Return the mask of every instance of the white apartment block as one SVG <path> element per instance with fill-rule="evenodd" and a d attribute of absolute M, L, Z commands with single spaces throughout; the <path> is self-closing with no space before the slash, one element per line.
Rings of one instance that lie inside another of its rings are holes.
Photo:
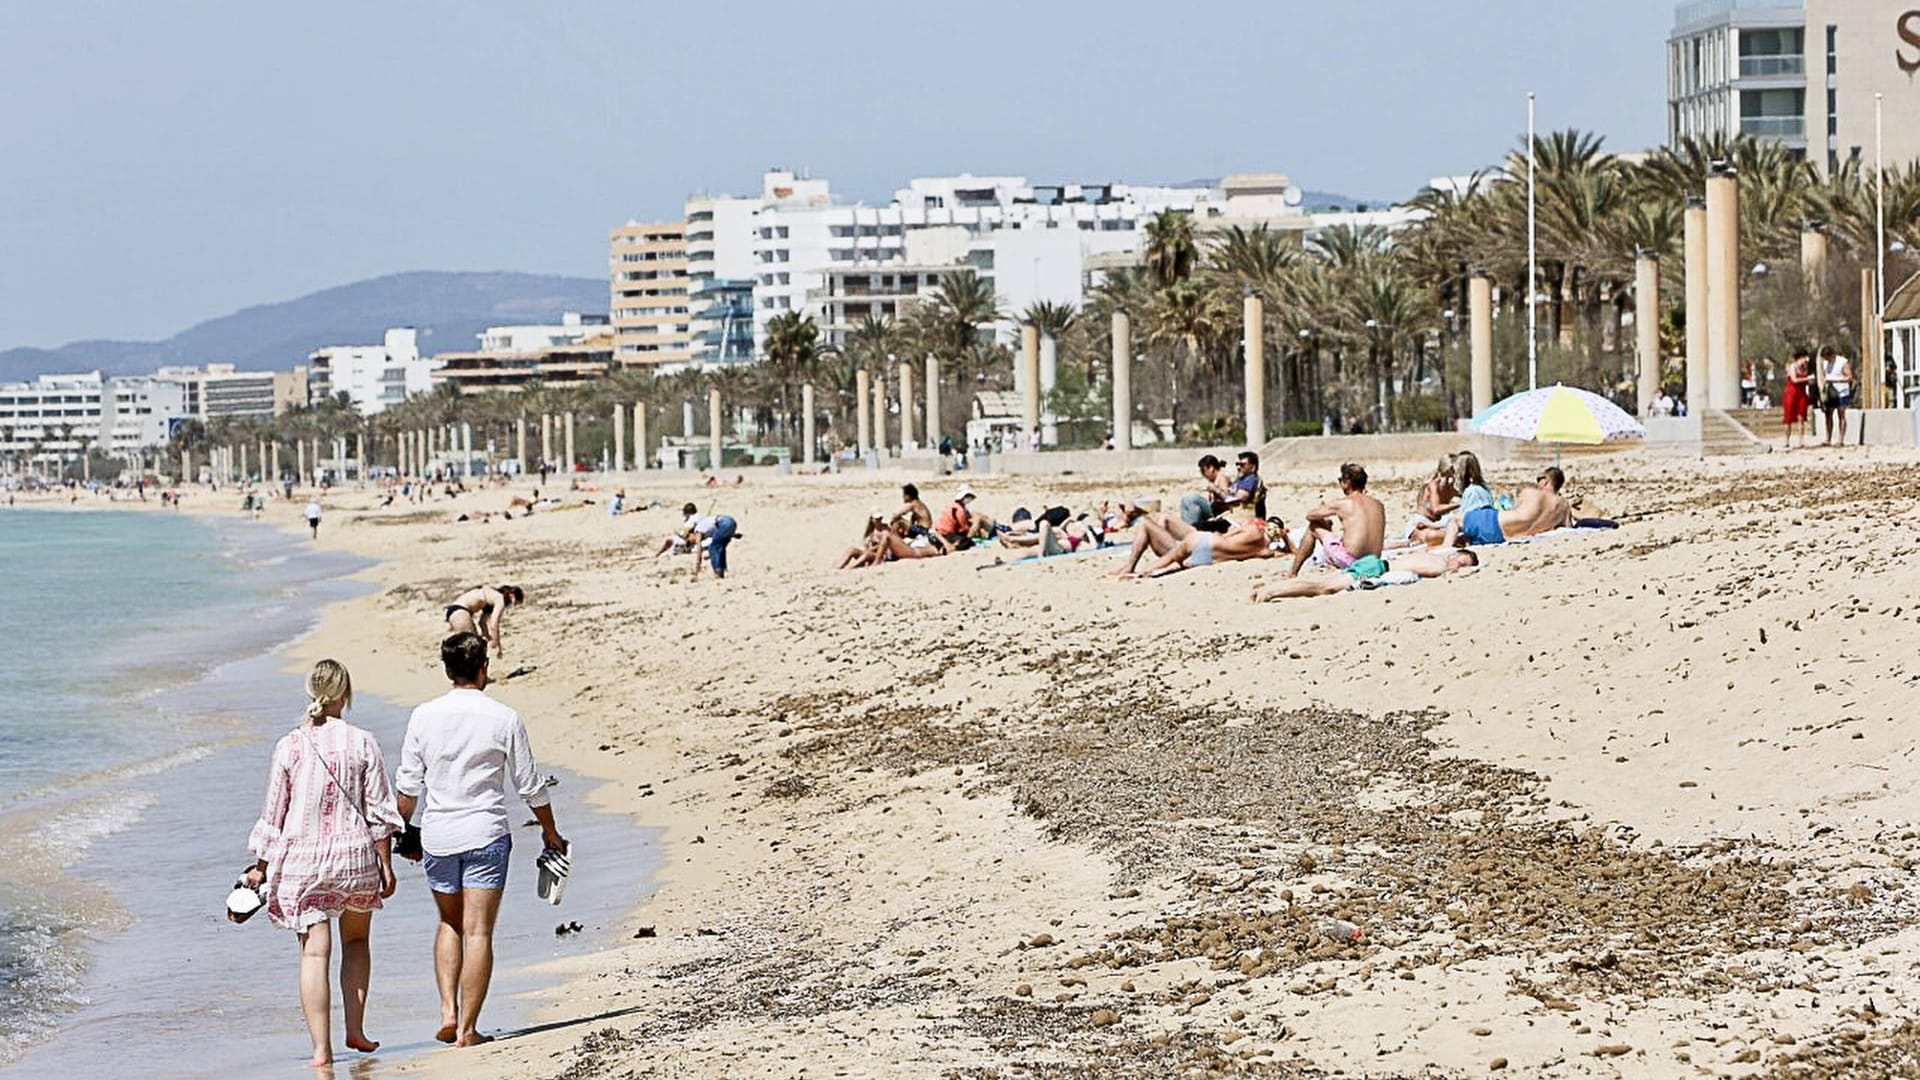
<path fill-rule="evenodd" d="M 84 374 L 43 375 L 30 382 L 0 383 L 0 453 L 12 464 L 34 462 L 46 464 L 74 460 L 87 448 L 124 458 L 164 444 L 171 438 L 171 421 L 188 416 L 184 385 L 156 377 L 103 377 L 98 371 Z"/>
<path fill-rule="evenodd" d="M 372 416 L 430 389 L 437 359 L 420 355 L 415 328 L 396 328 L 387 330 L 381 345 L 323 347 L 310 354 L 308 368 L 309 399 L 314 405 L 344 391 L 355 409 L 362 415 Z"/>
<path fill-rule="evenodd" d="M 1201 212 L 1217 193 L 1209 187 L 1173 188 L 1115 184 L 1032 186 L 1022 177 L 957 176 L 913 179 L 887 206 L 836 205 L 825 182 L 778 171 L 765 174 L 754 239 L 756 346 L 764 345 L 766 323 L 791 310 L 822 319 L 830 273 L 888 266 L 970 268 L 993 285 L 1003 312 L 1000 331 L 1010 331 L 1020 311 L 1041 300 L 1079 305 L 1084 299 L 1084 265 L 1088 257 L 1140 249 L 1147 221 L 1163 210 Z"/>
<path fill-rule="evenodd" d="M 762 198 L 698 195 L 685 200 L 684 211 L 686 228 L 685 241 L 689 276 L 696 283 L 713 280 L 748 281 L 754 276 L 756 264 L 754 254 L 755 219 L 764 204 Z"/>
<path fill-rule="evenodd" d="M 1668 39 L 1668 100 L 1669 142 L 1688 137 L 1744 134 L 1779 142 L 1829 174 L 1850 158 L 1870 167 L 1874 158 L 1874 95 L 1883 94 L 1884 158 L 1891 166 L 1920 156 L 1920 7 L 1883 0 L 1696 0 L 1676 6 L 1674 27 Z"/>
<path fill-rule="evenodd" d="M 560 324 L 535 324 L 488 327 L 478 336 L 480 352 L 522 354 L 536 352 L 554 347 L 581 344 L 589 335 L 606 333 L 609 323 L 608 317 L 570 312 L 563 312 Z"/>

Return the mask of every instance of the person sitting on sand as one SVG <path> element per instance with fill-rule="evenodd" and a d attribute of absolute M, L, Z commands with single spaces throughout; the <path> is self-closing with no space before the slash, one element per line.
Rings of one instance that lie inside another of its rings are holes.
<path fill-rule="evenodd" d="M 890 524 L 884 511 L 874 510 L 868 515 L 860 544 L 848 549 L 835 569 L 843 570 L 871 564 L 879 547 L 878 534 L 889 530 Z M 901 521 L 907 516 L 902 514 Z"/>
<path fill-rule="evenodd" d="M 1457 542 L 1478 545 L 1502 544 L 1505 538 L 1491 491 L 1486 484 L 1483 471 L 1476 455 L 1470 451 L 1463 451 L 1455 456 L 1456 483 L 1461 493 L 1459 518 L 1448 521 L 1438 543 L 1442 546 L 1452 546 Z M 1423 538 L 1430 545 L 1437 542 L 1430 538 Z M 1453 533 L 1454 539 L 1447 539 L 1444 534 Z"/>
<path fill-rule="evenodd" d="M 1447 456 L 1440 459 L 1435 471 L 1424 485 L 1418 498 L 1416 513 L 1409 521 L 1403 537 L 1409 537 L 1420 527 L 1440 527 L 1448 517 L 1459 509 L 1460 495 L 1456 486 L 1453 456 Z"/>
<path fill-rule="evenodd" d="M 917 485 L 910 483 L 902 485 L 903 504 L 900 515 L 909 517 L 909 535 L 919 536 L 932 531 L 934 524 L 934 517 L 931 511 L 921 499 Z"/>
<path fill-rule="evenodd" d="M 1508 539 L 1537 535 L 1571 525 L 1573 518 L 1571 503 L 1560 493 L 1565 483 L 1564 473 L 1557 467 L 1548 466 L 1538 477 L 1535 486 L 1518 490 L 1512 508 L 1498 512 L 1498 520 L 1502 534 Z"/>
<path fill-rule="evenodd" d="M 1338 478 L 1343 497 L 1310 511 L 1307 516 L 1307 528 L 1297 544 L 1288 576 L 1295 576 L 1306 562 L 1317 553 L 1321 563 L 1335 570 L 1362 569 L 1369 578 L 1385 571 L 1385 565 L 1380 558 L 1383 549 L 1385 522 L 1385 506 L 1365 491 L 1368 479 L 1365 469 L 1358 464 L 1348 463 L 1341 466 Z M 1337 520 L 1339 532 L 1333 530 Z"/>
<path fill-rule="evenodd" d="M 503 584 L 497 587 L 479 586 L 466 590 L 443 609 L 449 633 L 474 633 L 489 641 L 495 655 L 502 655 L 502 617 L 507 607 L 525 604 L 524 590 L 517 585 Z"/>
<path fill-rule="evenodd" d="M 1225 464 L 1219 457 L 1210 453 L 1199 458 L 1198 469 L 1205 483 L 1205 490 L 1182 495 L 1180 514 L 1182 520 L 1189 525 L 1196 525 L 1221 513 L 1226 509 L 1230 486 Z"/>
<path fill-rule="evenodd" d="M 1236 458 L 1236 467 L 1238 474 L 1229 486 L 1225 501 L 1226 505 L 1223 512 L 1231 514 L 1250 513 L 1254 519 L 1265 519 L 1267 490 L 1259 474 L 1260 463 L 1258 453 L 1251 451 L 1241 451 Z"/>
<path fill-rule="evenodd" d="M 908 526 L 904 517 L 898 517 L 885 529 L 875 534 L 874 545 L 869 561 L 857 565 L 873 566 L 888 561 L 931 558 L 948 554 L 948 549 L 939 543 L 934 535 L 913 541 L 907 537 Z"/>
<path fill-rule="evenodd" d="M 693 527 L 699 518 L 696 504 L 688 503 L 681 508 L 683 519 L 681 527 L 663 538 L 652 554 L 653 559 L 657 559 L 670 554 L 682 554 L 690 552 L 697 552 L 698 539 L 693 532 Z"/>
<path fill-rule="evenodd" d="M 1272 545 L 1272 523 L 1256 518 L 1241 523 L 1221 534 L 1189 527 L 1184 538 L 1175 539 L 1172 532 L 1157 522 L 1142 521 L 1141 536 L 1137 537 L 1129 561 L 1117 577 L 1158 577 L 1183 569 L 1203 567 L 1214 563 L 1273 557 L 1276 553 Z M 1144 571 L 1134 572 L 1144 547 L 1150 547 L 1161 557 Z"/>
<path fill-rule="evenodd" d="M 617 517 L 625 512 L 625 492 L 623 487 L 615 491 L 609 505 L 609 516 Z"/>
<path fill-rule="evenodd" d="M 1279 599 L 1331 595 L 1381 582 L 1393 575 L 1410 574 L 1419 578 L 1437 578 L 1451 572 L 1479 565 L 1477 555 L 1468 549 L 1444 551 L 1413 551 L 1397 555 L 1387 573 L 1370 578 L 1354 574 L 1351 570 L 1336 575 L 1288 579 L 1257 587 L 1252 595 L 1253 602 L 1261 602 Z"/>
<path fill-rule="evenodd" d="M 933 529 L 953 550 L 965 550 L 973 545 L 975 522 L 969 505 L 976 497 L 970 486 L 963 484 L 957 491 L 954 499 L 943 511 L 934 523 Z"/>

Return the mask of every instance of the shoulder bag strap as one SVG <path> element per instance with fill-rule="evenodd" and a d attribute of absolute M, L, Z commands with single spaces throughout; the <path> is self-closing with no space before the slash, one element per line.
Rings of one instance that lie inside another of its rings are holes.
<path fill-rule="evenodd" d="M 310 730 L 304 723 L 300 729 L 309 749 L 315 756 L 333 783 L 349 800 L 369 828 L 373 826 L 362 804 L 351 795 L 327 761 L 312 737 Z"/>

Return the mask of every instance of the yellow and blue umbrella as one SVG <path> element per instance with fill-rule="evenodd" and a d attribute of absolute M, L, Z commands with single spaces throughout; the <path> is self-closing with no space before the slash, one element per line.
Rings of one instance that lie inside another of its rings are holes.
<path fill-rule="evenodd" d="M 1546 443 L 1588 445 L 1643 438 L 1647 431 L 1635 418 L 1604 397 L 1582 389 L 1557 385 L 1514 394 L 1488 407 L 1469 421 L 1469 428 L 1483 435 Z"/>

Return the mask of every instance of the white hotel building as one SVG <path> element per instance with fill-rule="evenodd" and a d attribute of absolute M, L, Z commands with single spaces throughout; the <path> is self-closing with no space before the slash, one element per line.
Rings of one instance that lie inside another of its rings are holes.
<path fill-rule="evenodd" d="M 406 400 L 409 396 L 432 389 L 432 373 L 440 361 L 420 354 L 414 328 L 387 329 L 381 345 L 323 347 L 310 354 L 307 374 L 310 403 L 317 404 L 338 393 L 346 392 L 357 412 L 368 417 Z"/>
<path fill-rule="evenodd" d="M 98 371 L 82 374 L 40 376 L 30 382 L 0 383 L 0 453 L 9 468 L 76 460 L 86 448 L 126 459 L 169 441 L 171 420 L 187 415 L 186 387 L 180 382 L 152 377 L 103 377 Z"/>
<path fill-rule="evenodd" d="M 829 320 L 830 280 L 884 268 L 970 268 L 992 284 L 1004 314 L 998 331 L 1010 332 L 1019 313 L 1038 300 L 1081 305 L 1088 257 L 1140 251 L 1147 221 L 1162 210 L 1201 211 L 1216 189 L 1112 185 L 1031 186 L 1025 178 L 958 176 L 914 179 L 885 206 L 835 204 L 827 182 L 778 171 L 765 174 L 752 239 L 756 352 L 764 346 L 766 324 L 782 313 L 796 310 L 821 322 L 823 340 L 838 345 L 850 326 Z"/>

